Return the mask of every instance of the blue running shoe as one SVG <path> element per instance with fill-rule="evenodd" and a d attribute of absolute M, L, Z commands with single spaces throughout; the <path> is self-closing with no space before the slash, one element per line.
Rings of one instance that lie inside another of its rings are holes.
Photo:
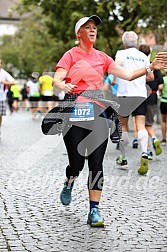
<path fill-rule="evenodd" d="M 153 154 L 151 150 L 147 150 L 147 155 L 149 160 L 152 160 L 153 158 Z"/>
<path fill-rule="evenodd" d="M 73 186 L 72 185 L 68 185 L 65 183 L 62 191 L 60 195 L 60 200 L 63 205 L 68 205 L 70 204 L 72 200 L 72 197 L 71 193 L 72 195 L 72 190 Z"/>
<path fill-rule="evenodd" d="M 132 148 L 136 148 L 137 150 L 138 146 L 138 139 L 135 138 L 133 141 L 132 146 Z"/>
<path fill-rule="evenodd" d="M 104 227 L 104 223 L 103 219 L 100 214 L 99 210 L 96 206 L 95 208 L 92 208 L 88 215 L 88 217 L 87 224 L 88 224 L 92 227 Z"/>

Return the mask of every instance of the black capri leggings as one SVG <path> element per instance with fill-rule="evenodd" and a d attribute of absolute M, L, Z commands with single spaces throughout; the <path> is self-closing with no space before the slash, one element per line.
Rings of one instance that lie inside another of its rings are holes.
<path fill-rule="evenodd" d="M 107 145 L 109 132 L 108 124 L 106 119 L 98 116 L 105 110 L 94 103 L 95 119 L 96 120 L 84 122 L 78 122 L 74 124 L 68 124 L 69 129 L 65 135 L 63 136 L 65 145 L 68 153 L 69 164 L 66 169 L 66 177 L 70 179 L 71 178 L 78 177 L 84 166 L 86 150 L 87 150 L 88 162 L 89 171 L 88 182 L 88 189 L 97 190 L 102 190 L 103 184 L 103 160 Z"/>

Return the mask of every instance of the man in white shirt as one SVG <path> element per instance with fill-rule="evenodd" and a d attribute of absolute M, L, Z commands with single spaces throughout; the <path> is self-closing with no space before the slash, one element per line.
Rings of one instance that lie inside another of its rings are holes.
<path fill-rule="evenodd" d="M 145 127 L 146 104 L 145 101 L 148 97 L 148 93 L 146 87 L 146 76 L 147 76 L 147 80 L 153 80 L 154 76 L 149 66 L 150 63 L 148 57 L 144 53 L 140 52 L 137 48 L 138 37 L 136 33 L 132 31 L 123 33 L 122 40 L 124 48 L 123 50 L 119 50 L 116 54 L 115 61 L 120 65 L 124 67 L 129 71 L 142 67 L 146 67 L 147 71 L 147 75 L 131 81 L 130 82 L 119 78 L 118 92 L 117 90 L 118 101 L 120 105 L 119 113 L 122 126 L 122 138 L 120 142 L 120 148 L 121 154 L 116 161 L 118 165 L 122 168 L 127 167 L 127 161 L 125 151 L 126 147 L 128 144 L 128 123 L 129 115 L 133 114 L 132 115 L 135 119 L 138 135 L 138 140 L 139 140 L 142 152 L 140 162 L 140 166 L 138 170 L 138 174 L 146 174 L 148 170 L 148 158 L 147 153 L 148 133 Z"/>
<path fill-rule="evenodd" d="M 3 69 L 2 68 L 2 61 L 0 58 L 0 139 L 1 137 L 1 130 L 2 120 L 2 116 L 6 115 L 6 92 L 5 88 L 6 86 L 15 84 L 14 82 L 14 78 L 7 72 Z"/>

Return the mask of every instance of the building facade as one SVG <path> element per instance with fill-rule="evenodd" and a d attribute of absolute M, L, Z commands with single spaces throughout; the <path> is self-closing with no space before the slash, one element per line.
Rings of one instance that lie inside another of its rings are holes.
<path fill-rule="evenodd" d="M 7 35 L 13 35 L 17 30 L 18 25 L 20 21 L 20 17 L 19 14 L 14 11 L 14 9 L 18 1 L 19 0 L 0 0 L 0 36 Z"/>

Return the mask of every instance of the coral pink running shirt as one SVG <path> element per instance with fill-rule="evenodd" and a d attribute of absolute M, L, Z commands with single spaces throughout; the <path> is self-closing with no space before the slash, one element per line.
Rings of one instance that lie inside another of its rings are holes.
<path fill-rule="evenodd" d="M 89 54 L 85 52 L 81 49 L 78 47 L 73 47 L 73 48 L 66 52 L 60 60 L 56 66 L 56 69 L 61 68 L 66 69 L 68 72 L 65 80 L 67 84 L 68 83 L 69 83 L 77 85 L 77 86 L 73 91 L 73 93 L 78 93 L 82 92 L 86 90 L 94 90 L 101 89 L 103 85 L 104 78 L 104 74 L 108 72 L 108 68 L 110 67 L 114 67 L 116 64 L 114 60 L 106 54 L 100 51 L 93 48 Z"/>

